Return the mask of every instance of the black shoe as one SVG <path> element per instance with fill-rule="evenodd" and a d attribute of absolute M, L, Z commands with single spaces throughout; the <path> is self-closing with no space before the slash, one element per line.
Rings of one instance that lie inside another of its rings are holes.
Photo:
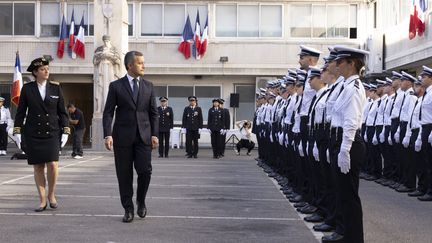
<path fill-rule="evenodd" d="M 311 215 L 304 218 L 304 219 L 306 222 L 317 223 L 321 222 L 325 219 L 323 217 L 316 213 L 315 213 Z"/>
<path fill-rule="evenodd" d="M 317 210 L 318 209 L 314 206 L 310 205 L 299 209 L 296 210 L 304 214 L 312 214 L 316 212 Z"/>
<path fill-rule="evenodd" d="M 425 195 L 425 192 L 420 191 L 416 190 L 416 191 L 408 193 L 408 196 L 413 197 L 419 197 Z"/>
<path fill-rule="evenodd" d="M 321 223 L 323 224 L 314 225 L 313 228 L 315 231 L 320 232 L 330 232 L 335 229 L 334 228 L 334 227 L 329 225 L 325 223 Z"/>
<path fill-rule="evenodd" d="M 138 204 L 137 202 L 138 206 L 137 211 L 137 215 L 141 218 L 142 218 L 146 217 L 147 211 L 145 204 Z"/>
<path fill-rule="evenodd" d="M 34 210 L 36 212 L 41 212 L 46 210 L 47 206 L 47 205 L 46 203 L 44 207 L 40 207 Z"/>
<path fill-rule="evenodd" d="M 303 201 L 303 199 L 301 195 L 299 195 L 291 199 L 289 199 L 290 202 L 295 203 Z"/>
<path fill-rule="evenodd" d="M 219 157 L 215 155 L 215 156 L 212 157 L 215 159 L 219 159 Z"/>
<path fill-rule="evenodd" d="M 429 194 L 424 194 L 424 195 L 417 198 L 418 200 L 423 201 L 432 201 L 432 193 L 427 193 Z"/>
<path fill-rule="evenodd" d="M 303 201 L 304 202 L 299 202 L 294 204 L 293 206 L 296 208 L 300 208 L 304 207 L 308 205 L 308 203 Z"/>
<path fill-rule="evenodd" d="M 333 242 L 343 242 L 344 236 L 339 234 L 335 232 L 330 235 L 327 235 L 322 237 L 322 243 Z"/>
<path fill-rule="evenodd" d="M 195 158 L 197 158 L 197 155 L 192 156 Z"/>
<path fill-rule="evenodd" d="M 129 223 L 133 221 L 134 218 L 133 209 L 132 212 L 126 211 L 125 212 L 124 216 L 122 220 L 122 222 L 127 223 Z"/>
<path fill-rule="evenodd" d="M 188 155 L 187 158 L 192 158 L 193 156 L 192 155 Z"/>
<path fill-rule="evenodd" d="M 381 184 L 384 186 L 388 186 L 389 187 L 395 183 L 395 182 L 389 179 L 389 180 L 386 181 Z"/>
<path fill-rule="evenodd" d="M 370 175 L 366 177 L 365 176 L 365 180 L 370 181 L 374 181 L 378 179 L 376 176 Z"/>
<path fill-rule="evenodd" d="M 389 185 L 390 188 L 395 189 L 396 189 L 401 186 L 401 184 L 396 182 L 397 183 L 392 184 L 394 185 Z"/>
<path fill-rule="evenodd" d="M 165 158 L 168 158 L 169 157 L 167 153 L 165 156 Z"/>
<path fill-rule="evenodd" d="M 58 207 L 58 203 L 53 203 L 49 202 L 49 205 L 51 209 L 57 209 Z"/>
<path fill-rule="evenodd" d="M 158 158 L 163 158 L 163 156 L 161 155 L 159 155 Z"/>
<path fill-rule="evenodd" d="M 413 188 L 409 188 L 404 185 L 399 186 L 396 190 L 396 191 L 402 193 L 413 192 L 416 190 Z"/>

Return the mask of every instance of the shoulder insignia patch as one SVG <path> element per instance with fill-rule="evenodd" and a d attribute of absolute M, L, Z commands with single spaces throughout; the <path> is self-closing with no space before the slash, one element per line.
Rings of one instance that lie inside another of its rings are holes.
<path fill-rule="evenodd" d="M 360 80 L 356 79 L 354 85 L 355 88 L 359 89 L 359 81 Z"/>

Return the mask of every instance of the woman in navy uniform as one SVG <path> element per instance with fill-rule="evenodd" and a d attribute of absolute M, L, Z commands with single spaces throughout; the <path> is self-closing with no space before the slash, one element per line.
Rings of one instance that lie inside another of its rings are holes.
<path fill-rule="evenodd" d="M 28 164 L 33 165 L 35 181 L 40 199 L 40 206 L 34 211 L 39 212 L 46 210 L 47 205 L 47 200 L 45 191 L 46 178 L 48 183 L 48 201 L 51 208 L 57 208 L 58 205 L 55 196 L 56 181 L 58 174 L 59 149 L 64 146 L 70 133 L 68 119 L 68 115 L 65 108 L 62 91 L 58 82 L 48 81 L 49 73 L 49 62 L 43 58 L 38 58 L 33 60 L 27 70 L 35 77 L 36 81 L 31 82 L 24 84 L 22 88 L 14 124 L 14 133 L 18 146 L 21 147 L 21 134 L 26 146 L 23 148 L 28 158 Z M 47 179 L 45 176 L 45 164 L 47 168 Z"/>
<path fill-rule="evenodd" d="M 168 98 L 164 96 L 163 96 L 159 98 L 161 104 L 158 108 L 159 116 L 159 156 L 160 158 L 164 157 L 168 158 L 169 145 L 170 135 L 170 131 L 173 127 L 173 122 L 174 114 L 172 108 L 168 106 L 167 105 Z"/>
<path fill-rule="evenodd" d="M 211 135 L 211 144 L 213 152 L 213 158 L 217 159 L 222 157 L 222 145 L 223 147 L 221 136 L 221 130 L 225 129 L 224 128 L 224 110 L 220 108 L 220 104 L 219 99 L 212 99 L 213 107 L 210 108 L 208 112 L 208 126 L 207 126 L 210 131 Z"/>
<path fill-rule="evenodd" d="M 199 130 L 203 125 L 203 119 L 202 112 L 201 108 L 197 104 L 197 98 L 194 96 L 189 96 L 188 98 L 190 105 L 185 108 L 183 113 L 182 122 L 182 128 L 186 128 L 186 156 L 191 159 L 192 157 L 197 158 L 198 148 Z"/>

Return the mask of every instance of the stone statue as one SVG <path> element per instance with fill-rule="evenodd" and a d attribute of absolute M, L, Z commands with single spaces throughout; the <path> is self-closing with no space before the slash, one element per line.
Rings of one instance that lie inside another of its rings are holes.
<path fill-rule="evenodd" d="M 104 104 L 108 91 L 109 83 L 121 77 L 121 56 L 117 49 L 111 45 L 110 37 L 104 34 L 103 38 L 104 45 L 99 47 L 95 51 L 93 60 L 94 68 L 94 96 L 95 100 L 94 107 L 94 113 L 103 113 Z"/>

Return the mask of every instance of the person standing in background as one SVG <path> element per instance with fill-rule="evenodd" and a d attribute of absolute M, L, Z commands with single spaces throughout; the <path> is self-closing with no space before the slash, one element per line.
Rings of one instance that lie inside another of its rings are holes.
<path fill-rule="evenodd" d="M 184 110 L 182 120 L 182 128 L 186 128 L 186 154 L 187 158 L 197 158 L 198 148 L 198 139 L 200 138 L 199 129 L 201 129 L 203 125 L 203 119 L 201 107 L 197 106 L 197 100 L 196 96 L 188 96 L 188 100 L 190 104 Z"/>
<path fill-rule="evenodd" d="M 219 107 L 223 112 L 224 126 L 223 131 L 221 134 L 221 157 L 223 157 L 224 156 L 226 139 L 226 134 L 227 132 L 230 128 L 230 114 L 229 109 L 225 108 L 224 109 L 224 104 L 225 100 L 221 98 L 218 99 L 220 105 Z"/>
<path fill-rule="evenodd" d="M 4 106 L 4 101 L 6 100 L 2 97 L 0 97 L 0 156 L 5 156 L 6 154 L 7 149 L 8 139 L 7 131 L 9 126 L 8 125 L 11 120 L 11 115 L 9 109 Z"/>
<path fill-rule="evenodd" d="M 69 123 L 72 125 L 73 129 L 73 135 L 72 139 L 73 145 L 73 151 L 71 155 L 71 156 L 76 159 L 82 159 L 83 157 L 83 139 L 86 128 L 83 112 L 79 109 L 72 103 L 71 103 L 66 107 L 68 108 L 69 116 Z"/>
<path fill-rule="evenodd" d="M 174 114 L 172 108 L 168 106 L 168 98 L 164 96 L 163 96 L 159 98 L 160 104 L 158 108 L 159 116 L 159 158 L 163 157 L 168 158 L 169 147 L 170 135 L 170 131 L 173 127 L 173 122 Z"/>

